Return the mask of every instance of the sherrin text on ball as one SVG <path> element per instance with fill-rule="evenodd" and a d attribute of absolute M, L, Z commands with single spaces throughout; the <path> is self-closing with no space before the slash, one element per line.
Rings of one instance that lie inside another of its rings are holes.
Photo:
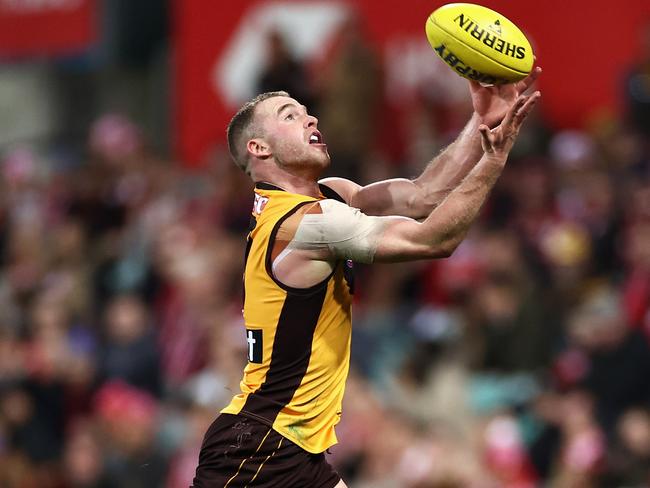
<path fill-rule="evenodd" d="M 515 82 L 522 79 L 531 72 L 534 62 L 534 55 L 529 41 L 519 28 L 503 15 L 483 6 L 467 3 L 455 3 L 445 5 L 435 10 L 428 18 L 426 24 L 426 32 L 428 40 L 437 55 L 459 75 L 484 84 L 499 84 Z"/>

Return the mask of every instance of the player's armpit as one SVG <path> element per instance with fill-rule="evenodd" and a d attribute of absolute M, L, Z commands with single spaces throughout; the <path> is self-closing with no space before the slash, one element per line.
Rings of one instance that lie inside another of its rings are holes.
<path fill-rule="evenodd" d="M 276 280 L 285 285 L 295 288 L 308 288 L 322 282 L 331 274 L 334 265 L 328 261 L 330 254 L 329 250 L 326 246 L 314 247 L 308 250 L 299 248 L 295 242 L 296 233 L 305 215 L 317 213 L 322 213 L 318 202 L 313 202 L 302 205 L 283 221 L 278 230 L 273 243 L 270 255 L 271 261 L 271 273 Z"/>

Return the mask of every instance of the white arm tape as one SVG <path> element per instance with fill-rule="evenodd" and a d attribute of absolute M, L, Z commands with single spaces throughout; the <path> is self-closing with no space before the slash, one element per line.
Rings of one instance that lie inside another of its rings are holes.
<path fill-rule="evenodd" d="M 328 199 L 319 201 L 322 213 L 304 215 L 289 247 L 294 249 L 319 250 L 326 248 L 336 257 L 340 259 L 349 259 L 362 263 L 372 263 L 381 235 L 388 223 L 396 217 L 376 217 L 363 214 L 360 210 L 335 200 Z"/>

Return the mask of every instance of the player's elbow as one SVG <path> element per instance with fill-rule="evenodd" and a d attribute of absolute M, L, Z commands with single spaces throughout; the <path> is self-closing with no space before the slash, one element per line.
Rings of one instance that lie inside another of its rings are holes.
<path fill-rule="evenodd" d="M 452 255 L 459 245 L 461 241 L 458 239 L 449 239 L 437 244 L 431 248 L 430 254 L 431 253 L 430 257 L 434 259 L 448 258 Z"/>
<path fill-rule="evenodd" d="M 431 212 L 435 210 L 442 200 L 448 195 L 449 191 L 445 190 L 424 191 L 426 190 L 416 184 L 417 191 L 413 191 L 409 196 L 406 203 L 409 215 L 413 218 L 420 219 L 426 218 Z"/>
<path fill-rule="evenodd" d="M 450 240 L 440 240 L 433 243 L 430 242 L 419 246 L 412 250 L 412 258 L 419 259 L 441 259 L 450 257 L 459 245 L 459 241 L 448 239 Z"/>
<path fill-rule="evenodd" d="M 432 257 L 435 259 L 441 259 L 448 258 L 452 255 L 455 250 L 455 248 L 447 247 L 441 249 L 434 252 Z"/>
<path fill-rule="evenodd" d="M 427 222 L 435 232 L 431 237 L 434 237 L 430 242 L 431 251 L 434 257 L 440 257 L 445 258 L 451 256 L 465 238 L 469 226 L 461 222 L 437 219 L 434 221 L 433 219 Z"/>
<path fill-rule="evenodd" d="M 433 258 L 446 258 L 451 256 L 460 245 L 466 235 L 466 230 L 449 230 L 437 236 L 439 237 L 429 246 L 432 259 Z"/>

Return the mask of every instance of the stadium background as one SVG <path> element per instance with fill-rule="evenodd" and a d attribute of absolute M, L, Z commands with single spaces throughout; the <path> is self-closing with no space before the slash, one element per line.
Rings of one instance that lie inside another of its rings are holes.
<path fill-rule="evenodd" d="M 241 102 L 258 91 L 287 88 L 317 115 L 334 161 L 330 173 L 368 182 L 392 176 L 414 176 L 456 134 L 471 113 L 466 84 L 438 61 L 427 44 L 422 27 L 427 15 L 443 2 L 294 1 L 222 3 L 209 0 L 0 0 L 0 487 L 186 487 L 193 475 L 202 433 L 237 388 L 246 354 L 240 314 L 242 245 L 251 202 L 250 184 L 229 160 L 223 145 L 225 122 Z M 441 261 L 361 268 L 354 314 L 353 357 L 339 438 L 329 457 L 352 488 L 478 486 L 640 487 L 650 485 L 650 5 L 645 1 L 494 1 L 482 2 L 505 13 L 529 34 L 542 67 L 543 105 L 527 123 L 501 179 L 471 234 L 451 258 Z"/>

